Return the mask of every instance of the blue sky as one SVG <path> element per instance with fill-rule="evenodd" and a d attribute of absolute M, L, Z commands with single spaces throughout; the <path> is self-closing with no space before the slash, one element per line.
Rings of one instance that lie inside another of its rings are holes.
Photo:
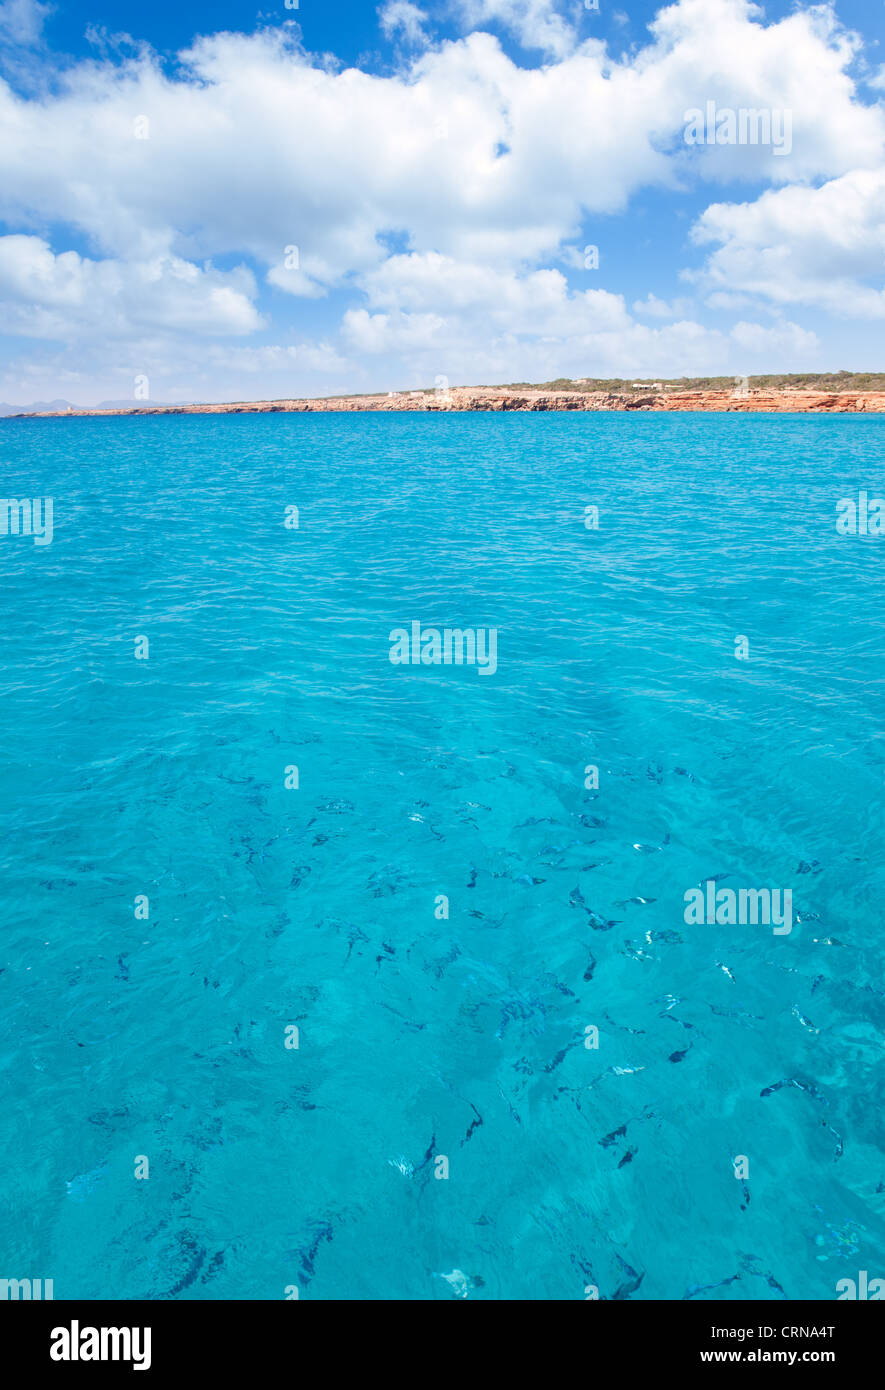
<path fill-rule="evenodd" d="M 347 3 L 173 5 L 121 6 L 108 0 L 0 0 L 0 400 L 19 404 L 62 397 L 85 405 L 106 399 L 226 400 L 393 389 L 602 375 L 639 377 L 885 368 L 885 146 L 883 4 L 753 6 L 745 0 L 681 0 L 669 6 L 555 0 Z M 690 111 L 714 113 L 711 143 L 687 138 Z M 740 111 L 756 113 L 741 131 Z"/>

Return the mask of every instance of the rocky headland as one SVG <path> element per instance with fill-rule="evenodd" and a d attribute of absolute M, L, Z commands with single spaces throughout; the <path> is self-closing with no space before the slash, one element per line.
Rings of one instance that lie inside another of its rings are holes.
<path fill-rule="evenodd" d="M 7 419 L 67 418 L 148 415 L 391 411 L 441 412 L 476 411 L 684 411 L 790 413 L 794 412 L 885 413 L 885 391 L 820 390 L 799 388 L 730 390 L 669 388 L 612 392 L 500 387 L 461 387 L 438 391 L 410 391 L 371 395 L 303 399 L 153 406 L 139 403 L 111 409 L 73 408 L 8 416 Z"/>

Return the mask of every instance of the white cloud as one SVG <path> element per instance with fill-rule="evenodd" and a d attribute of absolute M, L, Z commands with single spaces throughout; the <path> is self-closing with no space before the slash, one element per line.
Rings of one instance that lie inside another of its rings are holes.
<path fill-rule="evenodd" d="M 571 4 L 572 15 L 570 19 L 563 18 L 554 0 L 459 0 L 459 6 L 464 25 L 471 29 L 480 29 L 489 24 L 497 24 L 514 35 L 526 50 L 537 50 L 554 59 L 561 60 L 573 51 L 578 41 L 575 13 L 580 7 Z"/>
<path fill-rule="evenodd" d="M 213 344 L 207 355 L 207 360 L 215 369 L 263 375 L 296 371 L 300 373 L 309 372 L 331 373 L 346 370 L 347 363 L 329 343 L 311 343 L 234 347 Z"/>
<path fill-rule="evenodd" d="M 271 267 L 266 276 L 268 283 L 296 297 L 307 298 L 321 298 L 327 294 L 326 288 L 308 275 L 300 266 L 288 268 L 284 261 Z"/>
<path fill-rule="evenodd" d="M 543 269 L 522 275 L 477 264 L 459 262 L 436 253 L 414 254 L 391 257 L 377 270 L 363 277 L 361 282 L 373 307 L 409 312 L 476 312 L 492 325 L 506 327 L 507 331 L 538 336 L 574 331 L 577 314 L 585 326 L 614 327 L 624 322 L 622 297 L 595 288 L 570 295 L 564 275 L 556 269 Z"/>
<path fill-rule="evenodd" d="M 799 13 L 767 28 L 753 21 L 744 0 L 682 0 L 658 16 L 650 45 L 617 63 L 594 41 L 549 68 L 527 69 L 515 66 L 492 37 L 480 33 L 422 54 L 402 73 L 386 77 L 317 67 L 279 31 L 199 40 L 174 79 L 143 57 L 66 71 L 55 94 L 28 101 L 0 86 L 0 214 L 26 230 L 68 221 L 107 255 L 126 258 L 172 251 L 191 260 L 246 252 L 270 270 L 290 243 L 299 244 L 305 277 L 331 286 L 384 260 L 383 233 L 402 230 L 411 249 L 493 264 L 537 264 L 578 233 L 585 214 L 619 212 L 642 186 L 671 186 L 694 171 L 704 178 L 747 176 L 769 180 L 834 176 L 882 156 L 885 119 L 880 109 L 859 104 L 846 68 L 854 47 L 816 11 Z M 711 96 L 724 105 L 793 106 L 793 152 L 785 159 L 759 147 L 686 147 L 682 138 L 685 110 Z M 148 116 L 150 139 L 134 139 L 133 120 Z"/>
<path fill-rule="evenodd" d="M 25 46 L 36 45 L 41 39 L 43 26 L 52 9 L 52 5 L 40 3 L 36 0 L 4 0 L 0 5 L 0 43 Z"/>
<path fill-rule="evenodd" d="M 636 300 L 630 315 L 621 296 L 602 289 L 573 289 L 549 261 L 569 262 L 568 244 L 599 241 L 602 265 L 631 199 L 642 189 L 668 190 L 674 200 L 699 180 L 746 179 L 778 186 L 749 204 L 716 203 L 699 221 L 695 236 L 712 250 L 701 281 L 709 303 L 751 304 L 803 304 L 878 317 L 881 291 L 862 284 L 882 254 L 885 113 L 861 102 L 850 75 L 859 44 L 820 5 L 767 25 L 748 0 L 680 0 L 657 14 L 647 42 L 616 61 L 596 39 L 577 40 L 573 7 L 544 0 L 463 0 L 470 22 L 502 25 L 549 60 L 544 67 L 521 68 L 489 33 L 424 48 L 392 75 L 381 76 L 309 58 L 287 29 L 203 37 L 172 69 L 133 45 L 95 62 L 65 67 L 31 97 L 0 81 L 0 215 L 17 235 L 0 240 L 0 295 L 12 333 L 68 342 L 83 334 L 159 345 L 199 381 L 199 365 L 182 342 L 191 334 L 241 337 L 263 329 L 252 271 L 212 269 L 248 257 L 262 282 L 302 300 L 349 292 L 339 343 L 333 340 L 333 297 L 314 351 L 330 372 L 398 371 L 463 380 L 640 372 L 672 375 L 728 368 L 735 353 L 814 350 L 798 325 L 755 327 L 782 339 L 759 339 L 744 325 L 736 338 L 693 321 L 690 301 Z M 794 146 L 785 158 L 759 146 L 688 147 L 683 140 L 684 112 L 711 99 L 720 107 L 791 108 Z M 289 372 L 290 358 L 259 344 L 256 354 L 214 363 L 213 391 L 225 372 Z M 409 0 L 388 0 L 380 12 L 382 27 L 415 40 L 424 32 L 423 12 Z M 0 11 L 22 33 L 41 7 L 8 0 Z M 90 257 L 65 250 L 59 229 L 68 226 Z M 285 269 L 286 247 L 299 246 L 298 270 Z M 144 116 L 149 139 L 136 139 L 136 118 Z M 274 313 L 285 301 L 265 291 Z"/>
<path fill-rule="evenodd" d="M 72 251 L 54 255 L 47 242 L 35 236 L 11 235 L 0 238 L 0 299 L 4 304 L 4 331 L 28 337 L 62 339 L 94 334 L 103 339 L 130 334 L 135 330 L 159 330 L 204 334 L 241 334 L 254 332 L 262 323 L 252 301 L 255 289 L 252 273 L 243 269 L 223 274 L 169 255 L 146 261 L 89 260 Z"/>
<path fill-rule="evenodd" d="M 686 318 L 655 328 L 631 318 L 622 296 L 599 289 L 573 291 L 560 271 L 542 270 L 526 274 L 461 263 L 432 253 L 395 256 L 361 280 L 369 307 L 346 311 L 341 334 L 351 354 L 407 362 L 411 380 L 430 385 L 439 374 L 456 383 L 554 379 L 558 377 L 615 376 L 653 373 L 669 377 L 741 371 L 750 355 L 759 369 L 784 370 L 802 365 L 820 349 L 816 335 L 787 320 L 764 326 L 743 320 L 727 334 Z M 669 306 L 651 296 L 653 317 L 674 316 L 678 301 Z M 648 313 L 648 301 L 633 306 Z"/>
<path fill-rule="evenodd" d="M 664 103 L 675 91 L 692 92 L 683 112 L 714 101 L 719 109 L 789 112 L 792 125 L 792 149 L 788 155 L 775 155 L 771 145 L 687 146 L 684 164 L 710 180 L 757 179 L 780 183 L 842 173 L 854 167 L 878 165 L 883 156 L 883 114 L 880 108 L 860 104 L 849 70 L 860 48 L 860 38 L 840 27 L 832 5 L 824 4 L 796 12 L 775 24 L 761 25 L 761 9 L 745 0 L 682 0 L 660 12 L 651 27 L 663 55 L 655 71 Z M 643 69 L 646 59 L 640 53 L 636 67 Z"/>
<path fill-rule="evenodd" d="M 718 243 L 702 272 L 695 277 L 715 294 L 757 296 L 777 305 L 805 305 L 823 309 L 835 316 L 879 319 L 885 314 L 885 170 L 855 170 L 818 188 L 796 186 L 766 193 L 752 203 L 711 205 L 694 225 L 693 238 L 700 245 Z M 878 283 L 865 285 L 865 278 Z"/>
<path fill-rule="evenodd" d="M 782 356 L 789 361 L 802 360 L 818 353 L 820 347 L 819 340 L 814 332 L 807 331 L 792 322 L 782 322 L 772 327 L 765 327 L 756 323 L 741 321 L 732 328 L 730 336 L 738 346 L 749 354 L 764 355 L 768 358 Z"/>
<path fill-rule="evenodd" d="M 425 46 L 428 41 L 424 26 L 428 18 L 421 9 L 409 0 L 388 0 L 378 11 L 382 31 L 389 39 L 401 33 L 406 42 L 413 47 Z"/>
<path fill-rule="evenodd" d="M 685 318 L 692 310 L 692 302 L 687 299 L 675 299 L 669 302 L 649 293 L 645 300 L 638 300 L 633 303 L 633 312 L 645 317 L 660 318 Z"/>
<path fill-rule="evenodd" d="M 137 344 L 119 344 L 114 359 L 110 359 L 98 339 L 86 339 L 74 348 L 40 352 L 0 370 L 0 400 L 19 404 L 62 397 L 87 406 L 106 400 L 136 400 L 135 387 L 149 381 L 149 401 L 277 399 L 316 394 L 326 395 L 349 389 L 349 381 L 360 366 L 342 357 L 331 343 L 321 340 L 282 344 L 246 345 L 193 338 L 184 341 L 159 334 L 144 338 Z"/>
<path fill-rule="evenodd" d="M 638 323 L 628 313 L 622 296 L 599 289 L 570 291 L 564 275 L 553 269 L 525 274 L 460 263 L 434 254 L 394 256 L 381 268 L 362 278 L 370 307 L 345 313 L 342 336 L 352 353 L 400 358 L 408 363 L 413 379 L 427 383 L 442 373 L 454 382 L 552 379 L 559 376 L 616 375 L 653 370 L 673 376 L 708 370 L 711 357 L 726 365 L 731 351 L 727 337 L 686 320 L 657 330 Z"/>

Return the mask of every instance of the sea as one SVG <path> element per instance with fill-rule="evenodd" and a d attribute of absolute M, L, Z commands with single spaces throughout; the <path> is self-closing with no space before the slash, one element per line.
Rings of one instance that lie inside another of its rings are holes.
<path fill-rule="evenodd" d="M 0 897 L 0 1277 L 52 1279 L 55 1299 L 428 1300 L 837 1300 L 840 1281 L 885 1278 L 885 928 L 885 544 L 872 521 L 839 530 L 838 517 L 885 494 L 885 418 L 860 414 L 343 413 L 11 420 L 0 422 L 0 465 L 6 498 L 52 506 L 51 535 L 1 534 Z"/>

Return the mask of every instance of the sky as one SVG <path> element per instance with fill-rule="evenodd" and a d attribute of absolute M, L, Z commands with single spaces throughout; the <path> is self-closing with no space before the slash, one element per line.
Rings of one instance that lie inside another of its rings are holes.
<path fill-rule="evenodd" d="M 757 6 L 744 0 L 679 0 L 670 6 L 605 0 L 308 0 L 122 5 L 119 0 L 0 0 L 0 402 L 223 401 L 593 377 L 665 378 L 791 371 L 885 370 L 885 5 L 879 0 Z"/>

